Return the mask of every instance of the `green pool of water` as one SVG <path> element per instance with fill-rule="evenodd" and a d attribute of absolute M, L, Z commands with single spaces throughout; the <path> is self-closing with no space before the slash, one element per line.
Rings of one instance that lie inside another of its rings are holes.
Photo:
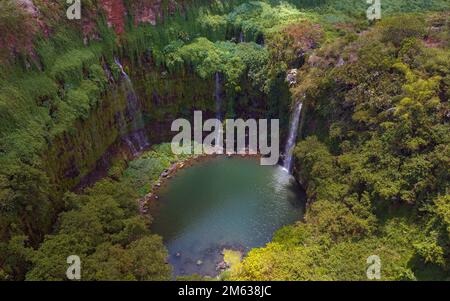
<path fill-rule="evenodd" d="M 153 231 L 163 237 L 169 252 L 169 262 L 174 266 L 174 276 L 196 274 L 214 276 L 218 274 L 216 267 L 223 258 L 221 251 L 225 248 L 239 250 L 244 254 L 253 248 L 263 246 L 271 240 L 275 231 L 281 227 L 301 219 L 303 214 L 305 195 L 292 176 L 278 166 L 259 166 L 259 160 L 236 158 L 219 158 L 204 162 L 179 172 L 160 194 L 160 207 L 154 214 Z"/>

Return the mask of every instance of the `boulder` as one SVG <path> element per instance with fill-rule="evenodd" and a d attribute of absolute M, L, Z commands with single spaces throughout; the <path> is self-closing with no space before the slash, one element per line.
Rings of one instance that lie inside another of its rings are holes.
<path fill-rule="evenodd" d="M 229 264 L 224 261 L 222 261 L 218 263 L 216 267 L 216 270 L 219 271 L 223 271 L 228 269 L 229 268 L 230 268 Z"/>
<path fill-rule="evenodd" d="M 297 69 L 292 69 L 288 71 L 286 78 L 286 82 L 291 86 L 296 84 L 297 82 L 297 73 L 298 73 Z"/>

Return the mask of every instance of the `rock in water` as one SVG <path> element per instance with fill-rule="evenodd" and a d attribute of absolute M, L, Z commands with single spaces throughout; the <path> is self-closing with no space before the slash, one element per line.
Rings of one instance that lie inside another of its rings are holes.
<path fill-rule="evenodd" d="M 229 264 L 224 261 L 222 261 L 218 263 L 216 267 L 216 270 L 219 271 L 223 271 L 229 268 L 230 267 Z"/>

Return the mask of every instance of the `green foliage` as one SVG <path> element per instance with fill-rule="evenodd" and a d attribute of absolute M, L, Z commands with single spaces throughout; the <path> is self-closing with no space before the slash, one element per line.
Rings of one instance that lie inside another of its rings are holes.
<path fill-rule="evenodd" d="M 240 270 L 230 275 L 231 279 L 246 280 L 366 280 L 367 257 L 378 254 L 382 261 L 382 280 L 418 280 L 445 279 L 449 267 L 448 196 L 450 170 L 448 144 L 450 140 L 448 118 L 440 112 L 449 110 L 445 94 L 449 57 L 448 45 L 429 47 L 424 36 L 431 24 L 421 17 L 413 15 L 387 19 L 356 39 L 339 39 L 317 50 L 309 59 L 309 63 L 300 70 L 299 85 L 293 89 L 295 97 L 304 97 L 304 117 L 303 135 L 307 137 L 298 144 L 295 150 L 297 176 L 306 186 L 310 205 L 303 223 L 287 227 L 278 232 L 273 241 L 264 248 L 252 250 L 242 264 Z M 448 28 L 441 26 L 432 35 L 434 39 L 440 39 L 440 32 L 448 32 Z M 326 130 L 318 136 L 319 126 Z"/>
<path fill-rule="evenodd" d="M 203 79 L 213 78 L 214 74 L 218 72 L 224 74 L 229 87 L 239 90 L 239 85 L 241 77 L 245 74 L 249 76 L 254 82 L 255 86 L 262 86 L 266 77 L 264 73 L 265 69 L 264 67 L 267 63 L 269 58 L 267 51 L 264 48 L 253 43 L 245 43 L 237 44 L 229 42 L 218 42 L 214 43 L 204 38 L 198 38 L 193 43 L 185 45 L 180 41 L 168 45 L 164 51 L 167 58 L 166 64 L 170 71 L 178 69 L 184 65 L 193 66 L 197 74 Z"/>
<path fill-rule="evenodd" d="M 4 269 L 1 270 L 0 275 L 0 280 L 23 280 L 22 277 L 23 271 L 29 269 L 29 261 L 32 255 L 32 250 L 27 244 L 27 237 L 22 235 L 17 236 L 13 236 L 9 242 L 0 242 L 0 258 L 2 258 L 2 262 L 0 262 Z"/>
<path fill-rule="evenodd" d="M 250 86 L 268 95 L 268 116 L 286 119 L 290 94 L 284 81 L 286 69 L 307 64 L 299 70 L 300 85 L 293 89 L 294 97 L 306 96 L 303 136 L 315 135 L 298 144 L 296 151 L 298 175 L 307 186 L 311 205 L 306 224 L 282 229 L 269 248 L 252 251 L 238 279 L 360 279 L 364 277 L 359 262 L 369 253 L 377 251 L 387 258 L 387 279 L 416 279 L 448 270 L 449 222 L 448 214 L 449 152 L 448 100 L 449 96 L 448 14 L 410 15 L 393 18 L 384 18 L 399 12 L 448 11 L 447 0 L 383 0 L 383 21 L 367 30 L 366 3 L 352 0 L 232 1 L 198 1 L 185 5 L 184 13 L 172 12 L 169 19 L 166 4 L 159 24 L 134 26 L 132 11 L 124 33 L 118 37 L 100 14 L 92 32 L 84 35 L 79 25 L 61 18 L 62 3 L 34 0 L 44 27 L 11 0 L 0 2 L 0 62 L 0 280 L 25 279 L 40 280 L 65 280 L 67 254 L 79 254 L 86 263 L 85 279 L 161 280 L 170 278 L 161 239 L 148 233 L 147 221 L 137 216 L 136 199 L 146 193 L 162 170 L 182 157 L 171 156 L 167 144 L 131 163 L 123 176 L 124 165 L 109 171 L 112 178 L 99 182 L 83 194 L 62 196 L 64 188 L 56 186 L 63 180 L 75 185 L 114 140 L 118 130 L 107 121 L 114 119 L 113 101 L 119 108 L 125 97 L 105 95 L 112 88 L 104 68 L 108 67 L 116 81 L 121 73 L 112 60 L 116 56 L 127 61 L 127 72 L 153 82 L 146 89 L 147 95 L 163 94 L 175 87 L 169 113 L 188 115 L 185 100 L 195 97 L 177 86 L 191 84 L 186 74 L 193 70 L 208 85 L 217 71 L 225 77 L 231 115 L 235 98 Z M 387 213 L 406 206 L 408 213 L 418 219 L 392 221 Z M 92 0 L 83 4 L 83 13 L 98 12 L 99 2 Z M 152 107 L 146 111 L 158 122 L 166 112 Z M 167 86 L 164 79 L 180 74 L 182 81 Z M 191 107 L 208 107 L 207 101 L 202 99 Z M 153 69 L 151 74 L 142 74 L 143 64 Z M 247 43 L 235 43 L 241 34 Z M 99 35 L 95 41 L 82 38 Z M 412 223 L 424 227 L 419 232 Z M 248 105 L 247 94 L 241 105 Z M 69 180 L 70 172 L 79 174 Z M 366 30 L 357 36 L 355 30 Z M 411 240 L 400 236 L 411 234 Z M 67 162 L 73 170 L 65 170 Z"/>
<path fill-rule="evenodd" d="M 333 178 L 335 168 L 334 159 L 329 152 L 326 146 L 317 140 L 315 136 L 309 137 L 298 145 L 295 150 L 295 156 L 299 159 L 298 164 L 302 167 L 300 176 L 311 180 L 308 185 L 308 189 L 311 190 L 310 195 L 315 194 L 319 188 L 324 187 L 326 191 L 323 193 L 327 193 L 328 189 L 325 181 L 329 178 Z"/>
<path fill-rule="evenodd" d="M 38 251 L 33 255 L 31 260 L 34 267 L 27 273 L 26 280 L 39 281 L 45 280 L 48 281 L 61 281 L 66 279 L 67 261 L 67 257 L 76 254 L 83 260 L 87 250 L 87 246 L 82 243 L 74 236 L 67 234 L 61 234 L 57 235 L 49 235 L 41 245 Z"/>
<path fill-rule="evenodd" d="M 12 0 L 5 0 L 0 3 L 0 28 L 2 29 L 0 33 L 0 62 L 6 63 L 10 58 L 12 54 L 25 53 L 27 52 L 27 48 L 31 42 L 33 33 L 36 30 L 37 26 L 36 22 L 32 21 L 30 17 L 25 10 L 18 6 L 16 2 Z M 15 47 L 11 47 L 13 41 Z"/>
<path fill-rule="evenodd" d="M 67 95 L 66 100 L 70 107 L 74 109 L 76 115 L 74 116 L 78 115 L 82 117 L 83 119 L 87 119 L 89 115 L 89 107 L 90 109 L 89 102 L 89 98 L 86 93 L 82 90 L 75 90 L 73 89 L 68 91 Z"/>
<path fill-rule="evenodd" d="M 229 280 L 239 280 L 264 281 L 269 280 L 278 281 L 319 280 L 331 280 L 324 275 L 324 270 L 322 270 L 315 259 L 320 253 L 320 249 L 316 247 L 310 248 L 298 248 L 294 249 L 275 242 L 269 243 L 265 248 L 260 248 L 252 249 L 244 260 L 241 266 L 236 268 L 237 272 L 229 276 Z"/>
<path fill-rule="evenodd" d="M 306 216 L 306 221 L 316 226 L 315 230 L 330 236 L 333 241 L 347 240 L 349 237 L 353 238 L 363 237 L 372 233 L 374 218 L 361 217 L 354 213 L 343 203 L 318 200 L 313 203 Z"/>
<path fill-rule="evenodd" d="M 446 195 L 447 196 L 438 197 L 435 202 L 436 207 L 435 210 L 441 224 L 444 228 L 448 235 L 449 240 L 450 238 L 450 196 Z"/>
<path fill-rule="evenodd" d="M 293 3 L 300 7 L 310 7 L 315 11 L 320 14 L 320 18 L 325 22 L 336 23 L 351 22 L 357 20 L 367 22 L 366 12 L 369 5 L 363 1 L 347 0 L 326 0 L 322 1 L 300 0 L 292 0 Z M 448 3 L 444 0 L 382 0 L 382 18 L 383 18 L 404 13 L 417 13 L 427 11 L 443 11 L 448 10 Z"/>
<path fill-rule="evenodd" d="M 170 276 L 171 268 L 165 262 L 168 255 L 167 251 L 162 251 L 164 248 L 161 237 L 154 235 L 136 241 L 129 245 L 129 251 L 134 260 L 131 270 L 135 276 L 137 280 L 144 281 L 149 281 L 151 280 L 156 281 L 167 280 Z"/>
<path fill-rule="evenodd" d="M 63 82 L 72 83 L 81 81 L 83 74 L 83 68 L 85 68 L 96 62 L 96 58 L 94 53 L 87 49 L 83 49 L 79 50 L 72 50 L 56 59 L 50 73 L 52 77 L 59 81 Z"/>
<path fill-rule="evenodd" d="M 275 6 L 261 1 L 251 1 L 236 7 L 227 17 L 228 22 L 232 24 L 236 28 L 241 29 L 246 39 L 250 41 L 255 41 L 262 35 L 278 31 L 287 25 L 300 20 L 308 15 L 302 12 L 301 12 L 291 5 L 287 3 L 283 2 Z"/>
<path fill-rule="evenodd" d="M 184 158 L 173 155 L 170 149 L 170 144 L 163 144 L 156 147 L 139 158 L 131 162 L 128 168 L 118 180 L 107 179 L 100 181 L 80 195 L 70 194 L 66 195 L 66 206 L 72 210 L 61 213 L 57 225 L 57 234 L 47 236 L 37 251 L 26 259 L 32 263 L 32 268 L 27 275 L 28 280 L 64 280 L 67 267 L 66 258 L 74 254 L 79 255 L 83 263 L 82 280 L 168 280 L 171 276 L 171 267 L 165 263 L 168 255 L 159 236 L 150 234 L 148 223 L 152 217 L 143 217 L 138 215 L 137 199 L 147 193 L 161 173 L 174 162 Z M 51 261 L 56 261 L 52 266 Z"/>
<path fill-rule="evenodd" d="M 367 280 L 366 272 L 368 267 L 367 258 L 375 254 L 380 257 L 382 264 L 381 274 L 382 280 L 417 280 L 409 263 L 414 260 L 413 246 L 416 240 L 424 239 L 418 228 L 401 219 L 393 219 L 380 230 L 382 235 L 371 237 L 356 241 L 329 242 L 328 232 L 316 232 L 315 224 L 301 224 L 284 228 L 277 233 L 273 242 L 268 244 L 265 248 L 253 249 L 244 260 L 239 270 L 231 275 L 230 280 L 294 280 L 301 281 L 324 280 L 356 280 L 363 281 Z"/>
<path fill-rule="evenodd" d="M 58 204 L 53 202 L 52 196 L 53 192 L 47 176 L 40 168 L 21 163 L 20 165 L 14 165 L 6 166 L 5 164 L 0 172 L 0 208 L 2 213 L 1 226 L 1 236 L 2 240 L 7 240 L 12 233 L 19 234 L 26 233 L 30 239 L 35 245 L 50 228 L 52 220 L 50 214 Z M 21 219 L 27 221 L 23 223 L 16 222 Z"/>
<path fill-rule="evenodd" d="M 150 192 L 153 184 L 159 177 L 164 170 L 168 168 L 174 163 L 187 158 L 189 155 L 174 155 L 171 149 L 171 143 L 167 144 L 162 144 L 154 147 L 153 150 L 146 153 L 130 163 L 128 167 L 124 172 L 122 180 L 130 185 L 130 186 L 135 188 L 138 193 L 142 196 Z"/>
<path fill-rule="evenodd" d="M 422 37 L 425 33 L 425 23 L 423 19 L 419 16 L 415 15 L 409 15 L 407 16 L 402 16 L 392 17 L 387 19 L 383 19 L 381 23 L 383 37 L 383 41 L 388 41 L 393 42 L 395 46 L 399 46 L 401 42 L 407 38 L 418 38 Z"/>
<path fill-rule="evenodd" d="M 86 264 L 83 276 L 83 280 L 114 280 L 131 281 L 135 280 L 140 281 L 155 281 L 168 280 L 170 277 L 171 269 L 167 264 L 163 264 L 167 256 L 167 252 L 163 250 L 162 238 L 152 235 L 135 241 L 126 248 L 121 247 L 120 245 L 113 245 L 106 243 L 101 245 L 97 248 L 96 252 L 86 258 Z"/>

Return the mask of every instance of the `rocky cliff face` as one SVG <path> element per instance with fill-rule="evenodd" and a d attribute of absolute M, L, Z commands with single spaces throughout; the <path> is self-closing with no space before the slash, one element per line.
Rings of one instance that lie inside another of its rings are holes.
<path fill-rule="evenodd" d="M 42 23 L 39 19 L 40 13 L 38 9 L 31 0 L 7 0 L 4 2 L 0 3 L 0 63 L 2 58 L 7 57 L 22 52 L 30 52 L 32 49 L 32 43 L 33 37 Z"/>
<path fill-rule="evenodd" d="M 122 0 L 101 0 L 100 2 L 102 7 L 105 12 L 107 20 L 108 26 L 113 27 L 118 34 L 123 33 L 124 31 L 124 22 L 126 13 L 124 4 Z"/>
<path fill-rule="evenodd" d="M 124 32 L 125 17 L 129 14 L 133 17 L 135 26 L 141 23 L 147 23 L 155 25 L 158 19 L 162 18 L 164 7 L 163 0 L 142 0 L 132 1 L 127 11 L 124 0 L 100 0 L 101 7 L 106 13 L 108 25 L 114 27 L 115 31 L 119 34 Z M 172 0 L 167 2 L 167 8 L 169 13 L 173 13 L 179 8 L 181 8 L 183 1 L 181 0 Z"/>
<path fill-rule="evenodd" d="M 97 22 L 100 16 L 104 15 L 109 26 L 114 29 L 117 34 L 122 34 L 125 30 L 125 23 L 128 16 L 132 16 L 136 26 L 141 23 L 156 24 L 157 20 L 162 18 L 164 8 L 172 13 L 181 8 L 183 0 L 172 0 L 168 1 L 167 5 L 163 4 L 163 0 L 136 0 L 127 5 L 128 2 L 124 0 L 93 0 L 88 3 L 81 1 L 82 9 L 82 16 L 81 20 L 68 20 L 65 13 L 69 5 L 64 2 L 59 2 L 48 0 L 2 0 L 5 2 L 0 3 L 0 28 L 2 28 L 2 32 L 0 32 L 0 60 L 5 60 L 21 53 L 29 54 L 33 52 L 33 40 L 39 34 L 46 36 L 51 35 L 59 27 L 70 22 L 70 26 L 80 27 L 86 39 L 97 39 Z"/>

